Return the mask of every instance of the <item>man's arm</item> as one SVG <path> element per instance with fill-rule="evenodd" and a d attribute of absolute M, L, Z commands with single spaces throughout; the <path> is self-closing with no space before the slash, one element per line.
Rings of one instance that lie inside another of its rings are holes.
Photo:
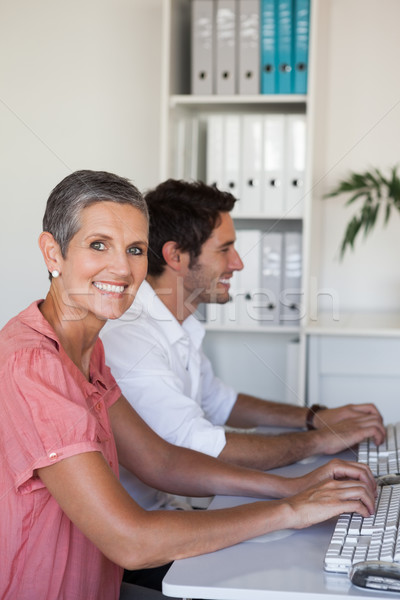
<path fill-rule="evenodd" d="M 298 428 L 305 428 L 308 411 L 308 407 L 293 405 L 261 399 L 247 394 L 239 393 L 226 424 L 235 427 L 274 426 Z M 316 412 L 313 419 L 314 428 L 322 428 L 333 425 L 341 421 L 366 416 L 373 417 L 379 423 L 383 424 L 383 419 L 375 405 L 366 403 L 362 404 L 350 404 L 331 409 L 326 409 Z"/>
<path fill-rule="evenodd" d="M 307 407 L 298 406 L 265 400 L 247 394 L 239 393 L 226 424 L 233 427 L 275 426 L 298 428 L 304 428 L 306 424 Z"/>
<path fill-rule="evenodd" d="M 321 410 L 314 415 L 314 424 L 318 429 L 311 431 L 296 432 L 277 435 L 270 435 L 231 433 L 226 434 L 227 443 L 218 457 L 229 462 L 264 470 L 292 463 L 314 454 L 324 453 L 330 455 L 351 447 L 368 437 L 372 437 L 378 445 L 383 442 L 385 433 L 380 414 L 373 405 L 349 405 L 336 409 Z M 266 401 L 250 396 L 239 394 L 235 405 L 227 422 L 229 426 L 244 427 L 270 425 L 268 426 L 304 427 L 308 408 L 288 405 Z"/>
<path fill-rule="evenodd" d="M 237 465 L 231 465 L 202 453 L 170 444 L 155 434 L 132 408 L 122 396 L 110 409 L 110 417 L 117 446 L 119 462 L 147 484 L 162 490 L 180 495 L 207 496 L 214 494 L 235 495 L 245 495 L 255 497 L 281 497 L 297 493 L 305 488 L 320 482 L 325 478 L 333 476 L 330 465 L 323 466 L 322 473 L 317 469 L 305 478 L 285 478 L 253 469 L 243 468 Z M 360 470 L 353 473 L 356 478 L 359 471 L 366 482 L 373 480 L 368 468 L 363 465 L 355 465 Z M 335 463 L 341 467 L 348 464 L 340 460 Z"/>

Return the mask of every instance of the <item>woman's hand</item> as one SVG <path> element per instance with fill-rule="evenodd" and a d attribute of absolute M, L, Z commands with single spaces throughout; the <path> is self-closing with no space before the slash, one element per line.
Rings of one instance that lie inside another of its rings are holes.
<path fill-rule="evenodd" d="M 286 503 L 292 511 L 288 516 L 288 526 L 297 529 L 301 529 L 339 515 L 344 512 L 356 512 L 366 518 L 374 513 L 374 494 L 371 489 L 371 485 L 359 480 L 341 479 L 343 480 L 329 479 L 281 502 Z"/>
<path fill-rule="evenodd" d="M 324 465 L 305 475 L 287 480 L 287 485 L 288 495 L 292 495 L 308 489 L 326 480 L 352 480 L 361 482 L 367 486 L 367 488 L 374 497 L 376 496 L 376 483 L 372 474 L 368 466 L 361 463 L 349 461 L 345 461 L 338 459 L 333 459 Z"/>

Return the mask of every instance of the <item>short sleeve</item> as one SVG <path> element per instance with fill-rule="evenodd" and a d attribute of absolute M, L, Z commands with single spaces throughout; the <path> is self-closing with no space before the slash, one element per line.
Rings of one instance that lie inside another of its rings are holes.
<path fill-rule="evenodd" d="M 103 398 L 107 409 L 109 408 L 121 397 L 122 393 L 120 388 L 110 369 L 105 362 L 105 354 L 103 344 L 100 338 L 98 338 L 92 357 L 92 362 L 95 366 L 97 377 L 99 378 L 100 384 L 103 389 Z"/>
<path fill-rule="evenodd" d="M 82 383 L 77 381 L 72 372 L 65 367 L 58 354 L 42 348 L 38 349 L 25 349 L 11 356 L 8 363 L 2 370 L 1 437 L 2 453 L 17 489 L 23 487 L 41 486 L 40 481 L 33 478 L 35 469 L 52 464 L 57 461 L 82 452 L 102 450 L 102 444 L 110 438 L 111 432 L 107 426 L 108 417 L 105 405 L 100 393 L 87 382 L 90 389 L 82 390 Z"/>

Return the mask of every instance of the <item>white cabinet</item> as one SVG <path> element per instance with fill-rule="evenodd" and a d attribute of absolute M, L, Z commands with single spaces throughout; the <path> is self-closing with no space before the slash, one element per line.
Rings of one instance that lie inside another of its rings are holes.
<path fill-rule="evenodd" d="M 335 407 L 349 403 L 359 404 L 365 402 L 377 404 L 386 422 L 398 422 L 400 418 L 400 329 L 398 316 L 378 315 L 370 314 L 361 319 L 343 316 L 343 320 L 348 322 L 345 330 L 329 326 L 321 327 L 317 330 L 309 329 L 308 354 L 308 384 L 307 397 L 310 404 L 322 401 L 329 407 Z"/>

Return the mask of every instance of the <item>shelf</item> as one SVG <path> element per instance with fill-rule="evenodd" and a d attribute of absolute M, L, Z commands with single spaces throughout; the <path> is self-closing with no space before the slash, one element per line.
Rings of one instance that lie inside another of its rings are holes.
<path fill-rule="evenodd" d="M 230 105 L 234 106 L 238 105 L 242 106 L 249 105 L 275 105 L 281 107 L 286 104 L 289 105 L 305 105 L 307 100 L 307 96 L 294 94 L 288 95 L 235 95 L 231 96 L 217 95 L 197 96 L 187 94 L 183 95 L 171 95 L 169 102 L 171 108 L 182 106 L 191 106 L 195 107 L 210 106 Z"/>
<path fill-rule="evenodd" d="M 281 326 L 277 325 L 254 327 L 246 327 L 240 326 L 234 327 L 230 327 L 215 325 L 205 324 L 205 328 L 207 332 L 232 333 L 236 334 L 239 333 L 272 334 L 282 335 L 283 334 L 293 334 L 300 335 L 300 330 L 299 326 Z"/>
<path fill-rule="evenodd" d="M 290 214 L 284 215 L 281 214 L 271 215 L 265 213 L 261 214 L 237 214 L 232 211 L 231 215 L 234 221 L 244 221 L 248 222 L 254 221 L 277 222 L 284 221 L 287 223 L 297 223 L 302 222 L 303 216 L 295 217 L 290 216 Z"/>
<path fill-rule="evenodd" d="M 344 313 L 336 317 L 330 313 L 318 315 L 318 319 L 314 321 L 309 321 L 304 330 L 306 334 L 313 335 L 351 336 L 378 337 L 400 337 L 400 313 L 396 312 L 390 312 L 380 313 L 376 312 L 366 313 Z"/>

